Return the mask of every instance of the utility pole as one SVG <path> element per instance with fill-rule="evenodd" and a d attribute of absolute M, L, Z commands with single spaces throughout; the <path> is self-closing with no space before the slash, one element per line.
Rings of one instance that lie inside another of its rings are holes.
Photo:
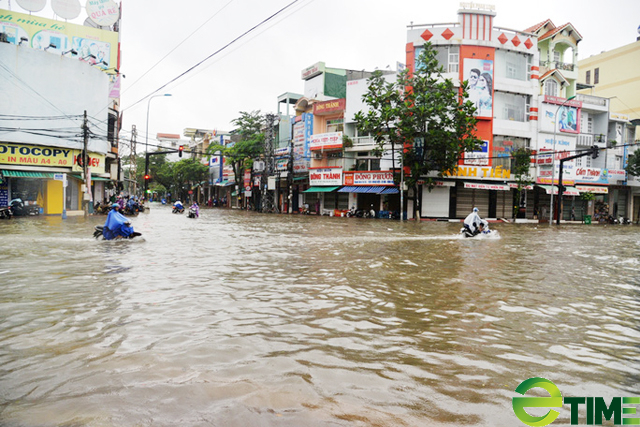
<path fill-rule="evenodd" d="M 268 187 L 268 178 L 273 174 L 274 170 L 273 144 L 274 138 L 274 124 L 278 116 L 272 114 L 268 114 L 265 116 L 266 120 L 266 133 L 264 143 L 265 168 L 262 174 L 261 181 L 262 197 L 261 212 L 277 212 L 277 206 L 275 206 L 274 197 L 273 193 L 269 192 Z"/>
<path fill-rule="evenodd" d="M 88 208 L 89 200 L 84 200 L 88 196 L 90 189 L 90 183 L 88 179 L 88 151 L 87 153 L 88 145 L 88 125 L 87 112 L 88 111 L 84 110 L 83 131 L 83 141 L 82 162 L 83 174 L 85 186 L 85 195 L 83 196 L 84 212 L 84 216 L 87 217 L 88 215 Z"/>
<path fill-rule="evenodd" d="M 135 123 L 132 127 L 131 145 L 130 162 L 130 174 L 129 178 L 133 181 L 133 189 L 131 194 L 136 195 L 137 193 L 137 160 L 136 145 L 137 131 Z"/>

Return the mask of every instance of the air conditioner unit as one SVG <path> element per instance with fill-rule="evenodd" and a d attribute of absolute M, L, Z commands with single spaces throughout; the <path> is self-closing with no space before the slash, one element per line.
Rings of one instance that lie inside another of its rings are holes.
<path fill-rule="evenodd" d="M 313 154 L 313 158 L 316 160 L 322 160 L 323 158 L 323 153 L 321 152 L 316 152 Z"/>

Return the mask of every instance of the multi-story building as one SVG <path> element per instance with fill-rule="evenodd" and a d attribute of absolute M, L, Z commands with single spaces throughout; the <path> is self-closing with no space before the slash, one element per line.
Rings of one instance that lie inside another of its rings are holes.
<path fill-rule="evenodd" d="M 405 211 L 412 213 L 414 204 L 419 202 L 421 218 L 464 218 L 476 205 L 487 218 L 507 218 L 512 216 L 514 204 L 513 179 L 511 175 L 510 153 L 519 148 L 537 149 L 537 111 L 540 75 L 538 70 L 539 56 L 537 35 L 531 32 L 499 28 L 494 25 L 495 11 L 489 5 L 480 9 L 473 7 L 459 10 L 457 23 L 418 25 L 411 25 L 407 31 L 406 60 L 407 68 L 415 70 L 415 61 L 426 43 L 431 43 L 438 53 L 437 59 L 444 70 L 443 77 L 451 80 L 459 87 L 462 81 L 469 81 L 470 100 L 476 103 L 477 135 L 483 142 L 481 149 L 477 152 L 466 154 L 458 167 L 438 183 L 431 191 L 425 186 L 419 187 L 418 194 L 409 194 Z M 523 199 L 529 215 L 533 216 L 534 204 Z"/>
<path fill-rule="evenodd" d="M 601 142 L 600 146 L 608 145 L 606 160 L 607 164 L 602 164 L 602 170 L 618 172 L 626 167 L 626 158 L 637 150 L 636 143 L 637 128 L 640 124 L 640 82 L 637 77 L 637 65 L 640 61 L 640 37 L 634 42 L 590 57 L 579 61 L 579 97 L 597 98 L 611 106 L 607 117 L 609 125 L 599 130 L 590 129 L 585 132 Z M 630 176 L 612 176 L 608 174 L 610 196 L 602 196 L 602 203 L 607 203 L 611 213 L 632 218 L 636 223 L 640 218 L 640 177 Z M 616 145 L 612 146 L 611 141 L 616 141 Z M 586 122 L 587 126 L 591 126 L 591 122 Z"/>
<path fill-rule="evenodd" d="M 120 93 L 118 14 L 114 14 L 109 21 L 100 21 L 101 29 L 71 24 L 0 9 L 0 58 L 1 66 L 0 91 L 6 100 L 0 109 L 5 129 L 0 137 L 0 205 L 7 205 L 12 198 L 20 198 L 27 204 L 37 204 L 43 214 L 57 214 L 76 211 L 91 212 L 93 199 L 101 202 L 120 185 L 117 127 Z M 77 161 L 85 157 L 89 158 L 86 167 Z"/>

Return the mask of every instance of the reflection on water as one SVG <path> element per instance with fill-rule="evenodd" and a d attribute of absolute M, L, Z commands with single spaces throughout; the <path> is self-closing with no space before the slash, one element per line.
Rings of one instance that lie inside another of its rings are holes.
<path fill-rule="evenodd" d="M 550 378 L 566 396 L 640 396 L 638 307 L 640 240 L 635 226 L 553 226 L 496 224 L 500 239 L 460 239 L 459 224 L 275 215 L 215 209 L 203 211 L 199 220 L 171 213 L 170 208 L 157 206 L 132 220 L 143 239 L 117 242 L 93 241 L 91 229 L 105 218 L 19 218 L 0 222 L 0 284 L 0 424 L 11 426 L 87 425 L 98 426 L 252 425 L 325 426 L 520 425 L 510 406 L 516 385 L 531 376 Z M 557 423 L 569 423 L 569 410 L 565 407 Z"/>

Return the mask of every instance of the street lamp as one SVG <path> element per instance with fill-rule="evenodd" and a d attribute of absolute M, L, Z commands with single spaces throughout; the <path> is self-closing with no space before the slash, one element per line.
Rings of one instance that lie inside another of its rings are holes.
<path fill-rule="evenodd" d="M 550 211 L 549 224 L 552 225 L 553 223 L 553 209 L 554 191 L 555 169 L 555 157 L 556 143 L 556 139 L 558 124 L 558 114 L 561 108 L 568 102 L 576 97 L 576 95 L 568 98 L 557 108 L 554 118 L 554 136 L 553 140 L 552 161 L 552 170 L 550 204 Z M 558 200 L 558 204 L 562 202 L 561 200 Z M 562 185 L 561 181 L 558 186 Z M 558 218 L 558 224 L 560 219 Z"/>
<path fill-rule="evenodd" d="M 149 175 L 149 167 L 148 162 L 149 158 L 148 153 L 148 137 L 149 117 L 150 103 L 153 98 L 165 96 L 171 96 L 171 94 L 163 94 L 161 95 L 154 95 L 150 97 L 149 96 L 147 111 L 146 123 L 145 146 L 145 176 Z M 148 185 L 148 180 L 145 180 L 145 192 L 144 197 L 147 197 Z"/>

